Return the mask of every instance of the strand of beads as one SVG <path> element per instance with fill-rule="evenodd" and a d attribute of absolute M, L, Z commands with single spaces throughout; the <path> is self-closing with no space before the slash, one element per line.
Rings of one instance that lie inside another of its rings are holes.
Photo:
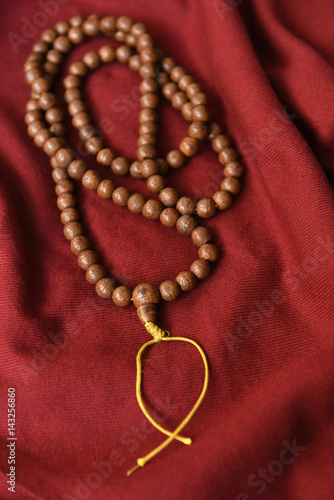
<path fill-rule="evenodd" d="M 56 184 L 57 205 L 61 212 L 61 220 L 64 225 L 64 235 L 70 241 L 72 252 L 78 256 L 78 265 L 86 271 L 87 281 L 95 286 L 96 291 L 101 297 L 113 300 L 115 304 L 122 307 L 134 302 L 142 322 L 155 321 L 156 305 L 162 297 L 166 301 L 175 300 L 182 291 L 190 291 L 196 286 L 197 280 L 206 278 L 210 271 L 210 263 L 218 259 L 218 249 L 212 242 L 211 231 L 198 224 L 195 214 L 202 218 L 210 218 L 219 210 L 225 210 L 231 205 L 233 196 L 239 192 L 242 167 L 236 160 L 236 153 L 219 125 L 210 121 L 206 97 L 201 88 L 185 70 L 155 48 L 151 37 L 142 23 L 135 23 L 127 16 L 102 18 L 94 14 L 85 19 L 80 16 L 56 23 L 54 28 L 43 31 L 40 41 L 35 44 L 24 65 L 26 82 L 31 86 L 31 99 L 27 102 L 25 120 L 28 127 L 28 133 L 50 158 L 53 179 Z M 118 286 L 115 280 L 108 276 L 84 233 L 74 193 L 74 180 L 81 181 L 85 188 L 97 192 L 98 196 L 152 220 L 159 220 L 166 227 L 176 227 L 180 234 L 191 237 L 194 244 L 198 247 L 198 259 L 193 262 L 189 269 L 178 274 L 174 280 L 163 281 L 159 287 L 146 283 L 138 285 L 132 292 L 130 287 Z M 115 60 L 125 63 L 143 79 L 140 84 L 141 104 L 137 159 L 131 163 L 104 145 L 92 123 L 86 108 L 81 89 L 83 81 L 87 74 L 104 63 L 110 63 Z M 65 139 L 66 133 L 61 110 L 57 106 L 57 100 L 52 88 L 65 57 L 72 47 L 100 33 L 123 44 L 116 48 L 106 44 L 96 52 L 87 52 L 82 59 L 71 64 L 68 75 L 63 80 L 65 91 L 64 96 L 73 125 L 77 129 L 88 153 L 95 157 L 99 164 L 111 169 L 113 173 L 121 177 L 129 175 L 137 179 L 144 179 L 149 192 L 158 195 L 159 199 L 151 198 L 147 199 L 139 193 L 132 193 L 122 185 L 117 186 L 111 179 L 103 179 L 99 172 L 87 169 L 85 162 L 77 159 Z M 225 177 L 219 190 L 210 198 L 203 198 L 196 203 L 190 196 L 180 197 L 174 188 L 166 186 L 165 176 L 169 170 L 183 167 L 188 159 L 198 153 L 200 142 L 208 138 L 224 169 Z M 169 152 L 165 159 L 157 158 L 157 109 L 160 92 L 189 123 L 188 136 L 182 139 L 178 148 Z"/>

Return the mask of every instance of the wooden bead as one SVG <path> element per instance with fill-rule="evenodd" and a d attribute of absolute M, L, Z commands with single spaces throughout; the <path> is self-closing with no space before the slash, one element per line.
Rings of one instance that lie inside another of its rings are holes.
<path fill-rule="evenodd" d="M 137 146 L 140 147 L 144 145 L 150 144 L 154 146 L 155 146 L 156 142 L 156 136 L 153 134 L 144 134 L 139 137 L 137 142 Z"/>
<path fill-rule="evenodd" d="M 68 32 L 68 37 L 71 42 L 72 43 L 76 45 L 80 44 L 84 41 L 85 37 L 85 35 L 83 31 L 80 27 L 76 26 L 74 26 L 70 28 Z"/>
<path fill-rule="evenodd" d="M 195 210 L 196 205 L 194 201 L 191 197 L 185 196 L 179 199 L 176 205 L 177 210 L 183 215 L 191 215 Z"/>
<path fill-rule="evenodd" d="M 116 18 L 113 16 L 104 16 L 100 21 L 99 25 L 101 32 L 107 36 L 111 36 L 116 30 Z"/>
<path fill-rule="evenodd" d="M 209 124 L 208 137 L 207 135 L 208 140 L 212 141 L 213 139 L 222 133 L 222 129 L 220 125 L 214 122 L 212 122 Z"/>
<path fill-rule="evenodd" d="M 62 180 L 58 182 L 55 188 L 55 193 L 59 196 L 66 193 L 73 193 L 74 189 L 73 183 L 69 180 Z"/>
<path fill-rule="evenodd" d="M 33 93 L 34 93 L 37 95 L 43 94 L 41 93 L 49 91 L 50 87 L 51 86 L 49 81 L 45 78 L 41 77 L 34 80 L 31 86 L 32 88 Z"/>
<path fill-rule="evenodd" d="M 182 291 L 186 292 L 190 291 L 194 289 L 197 283 L 197 279 L 195 275 L 190 271 L 184 271 L 179 273 L 175 279 L 176 281 L 179 285 Z"/>
<path fill-rule="evenodd" d="M 82 99 L 82 92 L 79 90 L 81 89 L 73 88 L 65 91 L 64 96 L 65 102 L 68 104 L 74 100 L 78 99 Z"/>
<path fill-rule="evenodd" d="M 134 23 L 131 28 L 131 32 L 136 38 L 145 33 L 146 33 L 146 28 L 144 24 L 140 23 Z"/>
<path fill-rule="evenodd" d="M 196 207 L 197 213 L 198 216 L 206 219 L 212 217 L 215 213 L 216 210 L 214 202 L 211 198 L 204 198 L 200 200 L 199 200 Z"/>
<path fill-rule="evenodd" d="M 145 33 L 138 36 L 137 44 L 137 48 L 139 52 L 146 49 L 154 47 L 153 46 L 153 42 L 152 38 L 149 34 Z"/>
<path fill-rule="evenodd" d="M 40 69 L 36 68 L 32 68 L 32 69 L 28 71 L 25 75 L 25 81 L 30 85 L 36 80 L 39 78 L 41 78 L 43 75 L 42 71 Z M 39 94 L 41 93 L 36 93 Z"/>
<path fill-rule="evenodd" d="M 213 262 L 217 260 L 218 258 L 218 248 L 214 245 L 210 243 L 206 243 L 199 248 L 198 255 L 200 259 L 204 259 Z"/>
<path fill-rule="evenodd" d="M 159 287 L 160 293 L 162 299 L 168 302 L 172 302 L 178 298 L 181 292 L 181 290 L 180 285 L 175 281 L 171 280 L 167 280 L 163 282 L 162 282 Z"/>
<path fill-rule="evenodd" d="M 226 147 L 222 149 L 219 154 L 219 162 L 223 165 L 225 165 L 236 160 L 237 156 L 237 155 L 234 149 L 229 147 Z"/>
<path fill-rule="evenodd" d="M 184 119 L 188 121 L 192 121 L 192 115 L 193 105 L 189 102 L 187 102 L 182 106 L 181 111 L 182 115 Z M 198 123 L 202 123 L 200 122 L 195 122 Z"/>
<path fill-rule="evenodd" d="M 143 177 L 140 171 L 141 162 L 139 161 L 134 161 L 130 166 L 130 172 L 131 176 L 137 179 L 143 179 Z"/>
<path fill-rule="evenodd" d="M 84 33 L 88 36 L 96 36 L 99 32 L 99 20 L 96 18 L 89 18 L 83 23 L 82 28 Z"/>
<path fill-rule="evenodd" d="M 157 71 L 156 66 L 155 64 L 151 63 L 144 63 L 146 64 L 142 64 L 139 70 L 139 75 L 140 73 L 141 78 L 156 78 Z"/>
<path fill-rule="evenodd" d="M 84 250 L 79 254 L 78 259 L 78 263 L 81 268 L 86 270 L 92 265 L 97 263 L 98 259 L 97 255 L 94 251 L 90 250 Z"/>
<path fill-rule="evenodd" d="M 200 106 L 194 106 L 193 111 L 193 120 L 196 121 L 204 121 L 204 122 L 208 121 L 210 117 L 209 112 L 207 107 L 203 105 L 198 105 Z"/>
<path fill-rule="evenodd" d="M 144 159 L 140 164 L 140 172 L 143 178 L 148 178 L 158 173 L 159 170 L 158 165 L 156 161 L 152 159 Z"/>
<path fill-rule="evenodd" d="M 169 207 L 163 210 L 160 215 L 160 221 L 165 227 L 169 227 L 170 228 L 175 227 L 176 224 L 179 217 L 179 214 L 177 210 L 173 208 Z"/>
<path fill-rule="evenodd" d="M 206 95 L 202 92 L 198 92 L 200 93 L 196 93 L 191 99 L 193 106 L 203 105 L 207 105 L 207 100 Z"/>
<path fill-rule="evenodd" d="M 186 72 L 184 68 L 180 66 L 175 66 L 171 69 L 170 73 L 170 77 L 173 81 L 178 82 L 180 81 L 182 77 L 186 75 Z"/>
<path fill-rule="evenodd" d="M 151 78 L 145 78 L 147 79 L 143 79 L 140 84 L 139 89 L 142 94 L 149 93 L 156 93 L 159 87 L 155 79 Z"/>
<path fill-rule="evenodd" d="M 87 170 L 83 176 L 82 179 L 82 183 L 87 189 L 92 190 L 97 190 L 98 186 L 102 179 L 101 175 L 97 172 L 93 170 Z"/>
<path fill-rule="evenodd" d="M 184 154 L 179 150 L 173 150 L 168 153 L 166 158 L 167 162 L 171 168 L 177 169 L 182 167 L 185 163 L 186 158 Z"/>
<path fill-rule="evenodd" d="M 224 135 L 220 134 L 218 135 L 216 135 L 212 140 L 212 146 L 215 152 L 219 153 L 225 148 L 230 146 L 230 141 L 228 137 Z"/>
<path fill-rule="evenodd" d="M 232 177 L 239 178 L 241 177 L 243 173 L 243 169 L 239 162 L 234 161 L 234 162 L 227 163 L 224 169 L 224 173 L 225 177 Z"/>
<path fill-rule="evenodd" d="M 103 148 L 105 149 L 101 149 L 98 153 L 96 159 L 98 163 L 106 167 L 111 167 L 112 162 L 114 159 L 114 154 L 111 150 L 110 148 Z"/>
<path fill-rule="evenodd" d="M 44 145 L 45 141 L 51 137 L 51 134 L 49 130 L 45 129 L 40 129 L 36 134 L 34 138 L 34 142 L 36 145 L 37 146 L 42 148 Z M 28 126 L 32 125 L 34 124 L 31 124 Z M 32 122 L 35 123 L 37 122 Z"/>
<path fill-rule="evenodd" d="M 61 35 L 54 40 L 53 44 L 53 48 L 63 53 L 67 53 L 71 48 L 71 42 L 68 38 L 67 36 Z"/>
<path fill-rule="evenodd" d="M 188 86 L 192 83 L 194 83 L 194 80 L 192 76 L 188 75 L 185 75 L 181 77 L 179 81 L 179 88 L 184 91 L 186 90 Z"/>
<path fill-rule="evenodd" d="M 176 64 L 175 63 L 173 59 L 169 57 L 165 57 L 167 58 L 163 58 L 161 62 L 161 66 L 163 70 L 164 71 L 168 73 L 170 73 L 170 72 Z"/>
<path fill-rule="evenodd" d="M 172 96 L 171 100 L 172 106 L 176 109 L 181 109 L 185 103 L 187 103 L 188 100 L 186 95 L 184 92 L 180 91 L 179 91 Z"/>
<path fill-rule="evenodd" d="M 165 188 L 160 192 L 159 197 L 160 201 L 167 207 L 171 207 L 175 206 L 179 198 L 179 196 L 177 192 L 174 188 L 168 187 L 166 188 Z"/>
<path fill-rule="evenodd" d="M 201 92 L 202 90 L 199 84 L 195 83 L 189 84 L 186 90 L 187 95 L 189 99 L 191 99 L 197 94 Z"/>
<path fill-rule="evenodd" d="M 86 108 L 85 102 L 80 99 L 75 99 L 68 105 L 68 109 L 69 113 L 72 117 L 78 113 L 83 112 L 85 112 Z"/>
<path fill-rule="evenodd" d="M 36 121 L 38 121 L 42 119 L 42 114 L 40 110 L 36 110 L 26 113 L 25 117 L 25 121 L 26 125 L 28 125 L 33 122 Z"/>
<path fill-rule="evenodd" d="M 45 42 L 51 44 L 57 36 L 57 32 L 53 29 L 47 29 L 43 31 L 41 35 L 41 39 Z"/>
<path fill-rule="evenodd" d="M 146 199 L 141 194 L 135 193 L 129 197 L 127 204 L 128 208 L 132 213 L 136 213 L 137 214 L 142 213 L 143 208 L 146 202 Z"/>
<path fill-rule="evenodd" d="M 83 234 L 80 234 L 73 237 L 70 244 L 71 250 L 75 255 L 79 255 L 82 251 L 88 249 L 90 245 L 87 237 L 82 235 Z"/>
<path fill-rule="evenodd" d="M 116 21 L 116 28 L 121 31 L 126 32 L 130 32 L 131 28 L 133 24 L 133 20 L 128 16 L 127 16 L 123 15 L 125 16 L 120 16 Z"/>
<path fill-rule="evenodd" d="M 90 118 L 88 114 L 85 112 L 81 111 L 77 113 L 72 117 L 72 124 L 75 128 L 79 130 L 83 128 L 85 125 L 89 125 L 90 123 Z"/>
<path fill-rule="evenodd" d="M 115 189 L 112 194 L 112 199 L 115 204 L 119 206 L 126 206 L 129 198 L 131 194 L 129 190 L 127 188 L 120 186 Z"/>
<path fill-rule="evenodd" d="M 132 54 L 132 52 L 131 48 L 126 45 L 122 45 L 116 48 L 115 54 L 118 61 L 124 63 L 128 62 Z"/>
<path fill-rule="evenodd" d="M 131 297 L 132 293 L 130 288 L 125 286 L 119 286 L 114 290 L 112 295 L 112 299 L 115 304 L 116 305 L 120 307 L 124 307 L 128 306 L 131 302 Z"/>
<path fill-rule="evenodd" d="M 113 36 L 114 39 L 118 42 L 125 42 L 127 34 L 122 31 L 116 31 Z"/>
<path fill-rule="evenodd" d="M 68 172 L 71 178 L 75 179 L 76 180 L 81 180 L 87 169 L 86 165 L 83 161 L 79 160 L 74 160 L 69 164 L 68 168 Z"/>
<path fill-rule="evenodd" d="M 146 202 L 143 208 L 142 213 L 144 217 L 150 220 L 158 220 L 161 212 L 163 208 L 163 206 L 160 201 L 152 199 Z"/>
<path fill-rule="evenodd" d="M 43 150 L 48 156 L 52 156 L 56 154 L 58 150 L 59 150 L 64 147 L 65 143 L 66 142 L 62 139 L 57 137 L 51 137 L 45 141 L 43 145 Z"/>
<path fill-rule="evenodd" d="M 63 80 L 63 84 L 65 89 L 67 89 L 80 88 L 82 81 L 80 77 L 76 75 L 67 75 Z"/>
<path fill-rule="evenodd" d="M 79 130 L 79 134 L 81 141 L 85 142 L 96 134 L 96 130 L 95 129 L 90 123 L 86 123 L 86 124 L 82 126 Z"/>
<path fill-rule="evenodd" d="M 89 283 L 94 285 L 101 279 L 105 277 L 106 272 L 104 267 L 98 264 L 91 264 L 93 265 L 89 266 L 86 272 L 86 278 Z"/>
<path fill-rule="evenodd" d="M 146 93 L 141 97 L 140 102 L 140 106 L 141 104 L 142 108 L 149 108 L 153 109 L 157 107 L 159 101 L 157 95 L 152 93 Z"/>
<path fill-rule="evenodd" d="M 61 122 L 63 118 L 63 114 L 61 110 L 58 108 L 54 107 L 47 110 L 45 114 L 45 120 L 50 124 Z"/>
<path fill-rule="evenodd" d="M 110 199 L 112 198 L 112 194 L 115 188 L 115 185 L 113 181 L 109 179 L 103 179 L 99 184 L 97 190 L 97 194 L 103 199 Z"/>
<path fill-rule="evenodd" d="M 112 62 L 115 58 L 115 49 L 111 46 L 102 46 L 98 51 L 99 56 L 102 62 L 107 63 Z"/>
<path fill-rule="evenodd" d="M 202 259 L 198 259 L 193 262 L 190 268 L 191 272 L 199 279 L 204 279 L 209 275 L 210 271 L 210 265 L 208 261 Z"/>
<path fill-rule="evenodd" d="M 190 236 L 197 225 L 197 220 L 189 215 L 181 215 L 177 221 L 177 222 L 176 226 L 179 233 L 184 236 Z"/>
<path fill-rule="evenodd" d="M 137 157 L 139 161 L 142 161 L 146 159 L 155 159 L 157 155 L 157 153 L 156 149 L 153 145 L 149 144 L 147 144 L 138 148 L 137 153 Z"/>
<path fill-rule="evenodd" d="M 64 168 L 68 167 L 70 163 L 74 160 L 74 156 L 72 152 L 68 149 L 64 148 L 61 148 L 56 152 L 55 157 L 56 162 L 59 167 L 63 167 Z"/>
<path fill-rule="evenodd" d="M 86 141 L 85 148 L 89 155 L 96 156 L 101 149 L 103 148 L 103 144 L 101 139 L 99 137 L 95 136 L 92 137 Z"/>
<path fill-rule="evenodd" d="M 178 87 L 176 83 L 172 82 L 168 82 L 163 86 L 162 91 L 163 96 L 168 100 L 171 100 L 174 95 L 178 92 Z"/>
<path fill-rule="evenodd" d="M 62 20 L 60 21 L 59 21 L 55 24 L 54 29 L 61 35 L 65 35 L 68 31 L 70 27 L 70 25 L 67 21 L 63 20 Z"/>
<path fill-rule="evenodd" d="M 39 103 L 39 100 L 34 99 L 30 99 L 26 104 L 26 111 L 28 112 L 37 110 L 41 107 Z M 54 104 L 49 107 L 53 107 L 55 103 L 54 101 Z M 49 94 L 52 95 L 54 94 Z"/>
<path fill-rule="evenodd" d="M 192 138 L 199 139 L 199 140 L 203 139 L 207 136 L 208 132 L 208 128 L 206 124 L 203 122 L 194 122 L 189 126 L 188 130 L 189 136 Z"/>
<path fill-rule="evenodd" d="M 71 17 L 69 20 L 70 25 L 73 26 L 81 26 L 85 20 L 81 15 L 78 15 Z"/>
<path fill-rule="evenodd" d="M 132 296 L 133 302 L 136 307 L 147 304 L 158 304 L 160 300 L 160 295 L 158 287 L 149 283 L 141 283 L 137 285 L 133 291 Z"/>
<path fill-rule="evenodd" d="M 66 239 L 71 240 L 77 236 L 82 235 L 83 231 L 83 229 L 82 225 L 78 222 L 70 222 L 66 224 L 65 225 L 63 231 Z"/>
<path fill-rule="evenodd" d="M 28 129 L 27 128 L 29 136 L 34 137 L 38 134 L 38 132 L 44 129 L 45 125 L 46 124 L 42 121 L 38 120 L 39 121 L 35 121 L 29 124 Z M 51 138 L 51 135 L 50 136 Z"/>
<path fill-rule="evenodd" d="M 198 149 L 198 140 L 192 137 L 185 137 L 181 142 L 179 147 L 182 152 L 183 152 L 185 156 L 189 157 L 193 156 L 197 153 Z"/>
<path fill-rule="evenodd" d="M 199 226 L 192 231 L 191 237 L 194 244 L 199 247 L 211 241 L 212 239 L 212 235 L 210 231 L 207 227 Z"/>
<path fill-rule="evenodd" d="M 221 185 L 221 189 L 229 192 L 233 195 L 234 195 L 238 194 L 241 188 L 241 186 L 239 180 L 233 177 L 227 177 L 222 181 Z"/>
<path fill-rule="evenodd" d="M 135 72 L 138 72 L 141 66 L 141 64 L 139 56 L 136 54 L 134 55 L 133 55 L 129 58 L 128 63 L 130 69 Z"/>
<path fill-rule="evenodd" d="M 56 96 L 52 93 L 48 92 L 44 92 L 46 93 L 42 94 L 38 101 L 39 107 L 44 110 L 47 110 L 55 106 L 56 104 Z"/>
<path fill-rule="evenodd" d="M 78 77 L 82 77 L 86 76 L 87 72 L 87 65 L 82 61 L 75 61 L 70 65 L 69 70 L 68 70 L 70 74 L 80 76 Z"/>
<path fill-rule="evenodd" d="M 55 167 L 52 172 L 52 177 L 55 183 L 59 182 L 59 181 L 64 179 L 64 180 L 69 178 L 67 171 L 63 168 Z"/>
<path fill-rule="evenodd" d="M 116 175 L 123 176 L 127 175 L 129 172 L 130 166 L 128 161 L 123 157 L 118 157 L 111 161 L 111 169 Z"/>
<path fill-rule="evenodd" d="M 160 175 L 153 175 L 147 179 L 147 188 L 153 193 L 160 193 L 160 191 L 164 188 L 166 183 L 165 178 Z"/>
<path fill-rule="evenodd" d="M 142 109 L 139 114 L 139 122 L 142 124 L 148 122 L 156 122 L 157 120 L 157 114 L 154 110 L 149 108 L 144 108 L 146 109 Z"/>
<path fill-rule="evenodd" d="M 114 279 L 108 278 L 107 279 L 106 277 L 101 279 L 96 283 L 95 288 L 96 291 L 99 296 L 104 299 L 110 299 L 117 285 L 116 281 Z"/>
<path fill-rule="evenodd" d="M 157 317 L 157 308 L 155 304 L 143 304 L 145 305 L 140 305 L 137 309 L 137 313 L 141 323 L 145 325 L 146 322 L 149 322 L 156 323 Z"/>
<path fill-rule="evenodd" d="M 157 134 L 158 132 L 158 128 L 156 123 L 154 122 L 146 122 L 142 124 L 141 125 L 139 128 L 139 133 L 140 135 L 147 134 Z"/>
<path fill-rule="evenodd" d="M 66 128 L 64 124 L 62 123 L 55 123 L 50 126 L 50 133 L 57 137 L 65 137 L 66 132 Z"/>
<path fill-rule="evenodd" d="M 140 57 L 141 63 L 145 64 L 146 63 L 156 63 L 158 60 L 158 54 L 156 50 L 151 48 L 152 49 L 143 49 L 140 53 Z"/>
<path fill-rule="evenodd" d="M 213 196 L 213 200 L 216 204 L 217 205 L 219 210 L 225 210 L 227 209 L 231 206 L 232 202 L 232 196 L 226 191 L 224 191 L 220 190 L 222 191 L 217 191 Z"/>
<path fill-rule="evenodd" d="M 58 206 L 59 210 L 63 210 L 66 208 L 70 207 L 74 207 L 76 204 L 76 199 L 74 195 L 72 194 L 64 193 L 66 194 L 61 194 L 57 199 L 57 208 Z"/>
<path fill-rule="evenodd" d="M 61 213 L 61 221 L 64 225 L 70 222 L 77 221 L 78 221 L 80 217 L 79 212 L 77 209 L 71 207 L 64 209 Z"/>

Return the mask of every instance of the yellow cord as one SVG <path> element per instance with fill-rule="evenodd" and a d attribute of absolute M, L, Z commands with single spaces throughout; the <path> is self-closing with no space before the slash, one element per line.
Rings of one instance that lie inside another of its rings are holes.
<path fill-rule="evenodd" d="M 209 370 L 206 356 L 202 348 L 194 341 L 190 339 L 182 337 L 170 337 L 169 333 L 159 328 L 158 326 L 151 322 L 146 322 L 145 326 L 147 330 L 154 338 L 143 345 L 138 352 L 136 360 L 137 366 L 136 396 L 140 407 L 144 414 L 152 424 L 155 427 L 163 433 L 169 436 L 164 442 L 144 457 L 137 459 L 137 465 L 128 471 L 127 472 L 128 476 L 134 472 L 138 467 L 143 467 L 147 462 L 161 451 L 172 441 L 176 439 L 188 445 L 192 443 L 190 438 L 179 436 L 179 434 L 190 420 L 200 405 L 205 395 L 208 386 Z M 159 425 L 151 416 L 146 409 L 142 400 L 141 389 L 142 372 L 141 361 L 142 354 L 146 348 L 161 341 L 184 341 L 190 343 L 196 347 L 200 353 L 205 367 L 205 374 L 203 388 L 199 397 L 192 409 L 174 432 L 170 432 Z"/>

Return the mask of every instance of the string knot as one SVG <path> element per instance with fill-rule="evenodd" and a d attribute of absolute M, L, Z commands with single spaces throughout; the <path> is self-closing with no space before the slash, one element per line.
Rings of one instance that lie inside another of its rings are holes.
<path fill-rule="evenodd" d="M 146 322 L 145 325 L 144 325 L 148 332 L 152 335 L 155 340 L 160 341 L 165 337 L 170 335 L 168 331 L 165 331 L 160 328 L 152 322 Z"/>

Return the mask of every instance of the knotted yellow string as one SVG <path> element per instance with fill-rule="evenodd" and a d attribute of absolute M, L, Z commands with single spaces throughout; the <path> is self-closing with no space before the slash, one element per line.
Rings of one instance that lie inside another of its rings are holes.
<path fill-rule="evenodd" d="M 175 439 L 179 440 L 185 444 L 190 445 L 192 442 L 190 438 L 179 436 L 179 434 L 190 420 L 200 405 L 205 395 L 208 386 L 209 370 L 206 356 L 202 348 L 194 341 L 190 339 L 182 337 L 170 337 L 169 333 L 159 328 L 158 326 L 151 322 L 146 322 L 145 326 L 147 330 L 154 338 L 143 345 L 138 352 L 136 360 L 137 368 L 136 394 L 138 403 L 144 414 L 152 424 L 160 431 L 169 437 L 160 445 L 144 457 L 137 459 L 137 465 L 130 469 L 127 473 L 128 476 L 138 468 L 144 466 L 149 460 L 155 456 L 167 446 Z M 142 352 L 148 347 L 161 341 L 184 341 L 190 343 L 196 347 L 200 353 L 205 367 L 205 374 L 203 388 L 199 397 L 192 409 L 174 432 L 170 432 L 159 425 L 148 412 L 145 407 L 142 399 L 141 390 L 142 371 L 141 362 Z"/>

